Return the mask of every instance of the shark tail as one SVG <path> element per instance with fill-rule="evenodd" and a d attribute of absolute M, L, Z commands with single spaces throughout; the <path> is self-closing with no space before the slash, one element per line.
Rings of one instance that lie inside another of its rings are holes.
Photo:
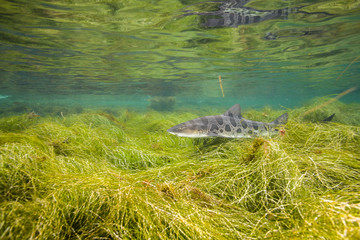
<path fill-rule="evenodd" d="M 332 120 L 335 115 L 335 113 L 330 116 L 322 120 L 324 122 L 328 122 L 332 121 Z"/>
<path fill-rule="evenodd" d="M 285 113 L 284 114 L 278 117 L 278 118 L 271 122 L 271 124 L 278 125 L 286 124 L 286 123 L 288 119 L 288 115 L 289 114 Z"/>

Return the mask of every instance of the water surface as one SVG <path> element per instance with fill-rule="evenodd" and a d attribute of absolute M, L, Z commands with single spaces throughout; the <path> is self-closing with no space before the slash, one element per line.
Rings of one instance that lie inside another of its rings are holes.
<path fill-rule="evenodd" d="M 290 107 L 299 106 L 316 97 L 338 94 L 348 89 L 359 85 L 360 73 L 360 60 L 355 60 L 360 54 L 360 5 L 358 1 L 314 1 L 310 0 L 234 1 L 211 2 L 179 0 L 143 0 L 61 1 L 21 0 L 11 1 L 1 0 L 0 15 L 1 28 L 0 93 L 0 104 L 8 104 L 14 102 L 24 102 L 28 104 L 57 104 L 93 106 L 118 106 L 146 108 L 153 97 L 173 97 L 176 106 L 221 106 L 228 107 L 237 102 L 247 107 L 261 107 L 265 105 Z M 356 90 L 342 98 L 348 102 L 360 102 L 360 91 Z M 223 97 L 218 78 L 221 74 L 224 93 Z"/>

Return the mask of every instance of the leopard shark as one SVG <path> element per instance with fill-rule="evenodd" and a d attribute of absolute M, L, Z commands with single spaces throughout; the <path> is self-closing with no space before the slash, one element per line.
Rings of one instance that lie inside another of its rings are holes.
<path fill-rule="evenodd" d="M 273 121 L 269 123 L 248 120 L 242 117 L 240 104 L 235 104 L 222 115 L 206 116 L 194 119 L 177 125 L 167 130 L 170 133 L 180 137 L 201 138 L 213 137 L 232 138 L 251 138 L 265 136 L 263 137 L 269 136 L 270 137 L 279 133 L 279 126 L 286 124 L 289 115 L 285 113 Z"/>

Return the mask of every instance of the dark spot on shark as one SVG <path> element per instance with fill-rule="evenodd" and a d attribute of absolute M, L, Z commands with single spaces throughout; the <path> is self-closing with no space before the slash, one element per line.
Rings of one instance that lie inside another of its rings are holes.
<path fill-rule="evenodd" d="M 223 129 L 220 129 L 220 133 L 223 133 Z"/>
<path fill-rule="evenodd" d="M 235 126 L 236 128 L 236 122 L 234 118 L 230 118 L 230 122 L 234 128 Z"/>
<path fill-rule="evenodd" d="M 248 132 L 249 135 L 252 135 L 253 133 L 252 129 L 251 131 L 250 129 Z"/>
<path fill-rule="evenodd" d="M 245 130 L 248 126 L 246 122 L 247 121 L 241 121 L 242 126 Z"/>
<path fill-rule="evenodd" d="M 208 119 L 205 117 L 201 117 L 203 118 L 200 118 L 203 124 L 204 125 L 208 125 Z"/>
<path fill-rule="evenodd" d="M 253 122 L 252 125 L 254 129 L 254 130 L 258 130 L 258 126 L 257 123 Z"/>
<path fill-rule="evenodd" d="M 210 131 L 218 131 L 219 129 L 217 125 L 213 124 L 212 124 L 210 128 Z"/>
<path fill-rule="evenodd" d="M 240 129 L 239 127 L 237 130 L 237 133 L 241 133 L 242 131 L 241 127 Z"/>
<path fill-rule="evenodd" d="M 233 116 L 234 115 L 230 112 L 229 111 L 228 116 L 232 118 Z"/>
<path fill-rule="evenodd" d="M 227 124 L 226 123 L 225 130 L 225 131 L 230 132 L 231 131 L 231 127 Z"/>
<path fill-rule="evenodd" d="M 219 125 L 222 125 L 223 123 L 223 118 L 220 116 L 216 116 L 215 118 Z"/>

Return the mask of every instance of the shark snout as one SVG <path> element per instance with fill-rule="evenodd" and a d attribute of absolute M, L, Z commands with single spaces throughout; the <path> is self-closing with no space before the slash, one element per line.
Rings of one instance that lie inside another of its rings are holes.
<path fill-rule="evenodd" d="M 208 136 L 205 134 L 207 133 L 201 130 L 206 128 L 204 127 L 206 126 L 194 124 L 192 126 L 189 122 L 185 122 L 177 125 L 167 130 L 168 132 L 177 136 L 184 137 L 203 137 Z"/>
<path fill-rule="evenodd" d="M 177 135 L 183 132 L 184 130 L 185 129 L 186 129 L 183 123 L 179 124 L 168 129 L 167 132 L 168 132 L 172 134 Z"/>
<path fill-rule="evenodd" d="M 166 131 L 169 132 L 170 134 L 174 134 L 175 135 L 176 130 L 176 126 L 170 128 Z"/>

